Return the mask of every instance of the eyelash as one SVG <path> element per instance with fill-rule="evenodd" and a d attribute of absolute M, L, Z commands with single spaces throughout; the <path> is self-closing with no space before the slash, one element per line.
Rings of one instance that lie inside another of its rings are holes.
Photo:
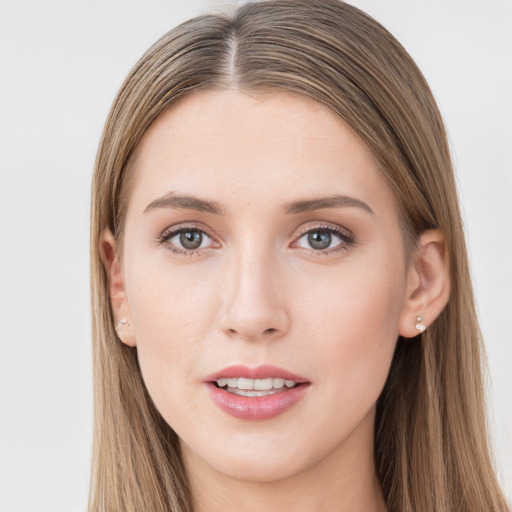
<path fill-rule="evenodd" d="M 350 232 L 331 225 L 315 225 L 299 230 L 299 234 L 291 245 L 295 244 L 302 238 L 310 233 L 319 232 L 326 232 L 339 238 L 341 242 L 332 248 L 324 250 L 301 248 L 316 256 L 325 256 L 334 253 L 344 252 L 355 244 L 354 236 Z M 163 232 L 158 238 L 158 242 L 161 246 L 165 244 L 170 251 L 181 256 L 190 256 L 199 255 L 199 251 L 203 251 L 212 247 L 192 249 L 179 248 L 169 242 L 174 237 L 184 232 L 190 231 L 202 233 L 218 244 L 214 237 L 208 231 L 201 227 L 187 224 L 172 227 Z"/>
<path fill-rule="evenodd" d="M 340 253 L 346 251 L 356 243 L 353 235 L 348 230 L 344 230 L 338 227 L 330 225 L 316 225 L 314 226 L 309 226 L 299 230 L 299 235 L 292 244 L 295 244 L 302 238 L 310 233 L 319 232 L 326 232 L 340 239 L 340 243 L 334 247 L 329 249 L 321 250 L 311 248 L 309 249 L 303 248 L 311 254 L 317 256 L 326 256 L 335 253 Z"/>
<path fill-rule="evenodd" d="M 205 248 L 191 249 L 180 248 L 170 243 L 170 240 L 181 233 L 193 231 L 194 232 L 198 232 L 206 236 L 216 242 L 215 238 L 206 230 L 204 228 L 191 224 L 187 224 L 183 225 L 175 226 L 166 230 L 157 238 L 160 245 L 164 245 L 172 252 L 181 256 L 192 256 L 199 255 L 199 250 L 204 251 Z"/>

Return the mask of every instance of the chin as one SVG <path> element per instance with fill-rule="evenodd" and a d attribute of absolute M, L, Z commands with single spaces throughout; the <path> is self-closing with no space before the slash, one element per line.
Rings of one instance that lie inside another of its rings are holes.
<path fill-rule="evenodd" d="M 302 442 L 290 443 L 290 439 L 274 439 L 270 441 L 269 436 L 260 433 L 260 439 L 253 439 L 247 438 L 242 442 L 233 441 L 227 444 L 218 439 L 210 438 L 211 445 L 207 446 L 182 443 L 182 454 L 188 461 L 192 470 L 203 470 L 205 465 L 216 473 L 238 481 L 257 483 L 267 483 L 283 481 L 300 473 L 309 467 L 315 466 L 317 462 L 325 456 L 324 449 L 310 452 L 303 447 L 309 444 Z M 281 445 L 283 449 L 278 449 L 275 445 Z"/>
<path fill-rule="evenodd" d="M 285 480 L 294 476 L 302 471 L 303 467 L 299 464 L 282 461 L 287 457 L 283 456 L 280 460 L 249 460 L 240 458 L 231 460 L 229 464 L 216 464 L 214 467 L 218 472 L 232 479 L 245 482 L 256 483 L 273 483 Z"/>

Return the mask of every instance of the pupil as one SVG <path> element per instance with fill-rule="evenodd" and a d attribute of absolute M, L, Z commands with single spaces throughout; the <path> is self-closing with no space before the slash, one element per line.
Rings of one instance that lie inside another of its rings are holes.
<path fill-rule="evenodd" d="M 308 234 L 308 242 L 312 248 L 321 250 L 329 247 L 331 243 L 331 238 L 332 238 L 330 233 L 325 231 L 315 231 Z"/>
<path fill-rule="evenodd" d="M 183 231 L 180 235 L 180 242 L 184 248 L 189 249 L 196 249 L 200 247 L 202 242 L 202 233 L 198 231 Z"/>

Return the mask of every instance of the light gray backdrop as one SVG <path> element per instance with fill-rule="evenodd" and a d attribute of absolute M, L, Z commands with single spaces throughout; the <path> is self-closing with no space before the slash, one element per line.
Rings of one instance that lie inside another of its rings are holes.
<path fill-rule="evenodd" d="M 83 512 L 86 506 L 92 423 L 92 403 L 88 275 L 88 217 L 89 185 L 96 148 L 111 101 L 127 72 L 150 43 L 176 23 L 203 11 L 229 6 L 229 2 L 201 0 L 87 0 L 0 0 L 0 512 Z M 351 0 L 387 26 L 411 52 L 430 83 L 444 115 L 453 149 L 468 236 L 479 310 L 488 350 L 490 373 L 490 415 L 497 462 L 505 489 L 512 498 L 512 155 L 512 0 Z"/>

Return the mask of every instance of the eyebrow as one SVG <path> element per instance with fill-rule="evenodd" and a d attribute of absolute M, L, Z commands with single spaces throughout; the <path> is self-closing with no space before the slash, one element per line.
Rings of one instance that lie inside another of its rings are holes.
<path fill-rule="evenodd" d="M 374 213 L 370 206 L 360 199 L 344 195 L 332 195 L 334 196 L 323 197 L 286 203 L 283 207 L 284 214 L 297 214 L 310 212 L 321 209 L 328 208 L 351 207 L 359 207 L 373 215 Z M 217 202 L 204 200 L 191 195 L 179 195 L 174 192 L 170 192 L 152 202 L 145 208 L 144 213 L 157 208 L 169 208 L 193 210 L 218 215 L 225 215 L 225 211 Z"/>
<path fill-rule="evenodd" d="M 361 208 L 369 213 L 373 215 L 374 213 L 370 206 L 360 199 L 344 195 L 332 195 L 334 196 L 322 197 L 313 199 L 296 201 L 285 204 L 283 208 L 284 213 L 289 214 L 295 214 L 304 213 L 326 208 L 353 207 Z"/>
<path fill-rule="evenodd" d="M 204 200 L 193 196 L 185 195 L 179 195 L 174 192 L 169 192 L 163 196 L 154 200 L 148 205 L 144 211 L 144 213 L 157 208 L 169 208 L 193 210 L 212 214 L 225 215 L 225 212 L 217 202 Z"/>

